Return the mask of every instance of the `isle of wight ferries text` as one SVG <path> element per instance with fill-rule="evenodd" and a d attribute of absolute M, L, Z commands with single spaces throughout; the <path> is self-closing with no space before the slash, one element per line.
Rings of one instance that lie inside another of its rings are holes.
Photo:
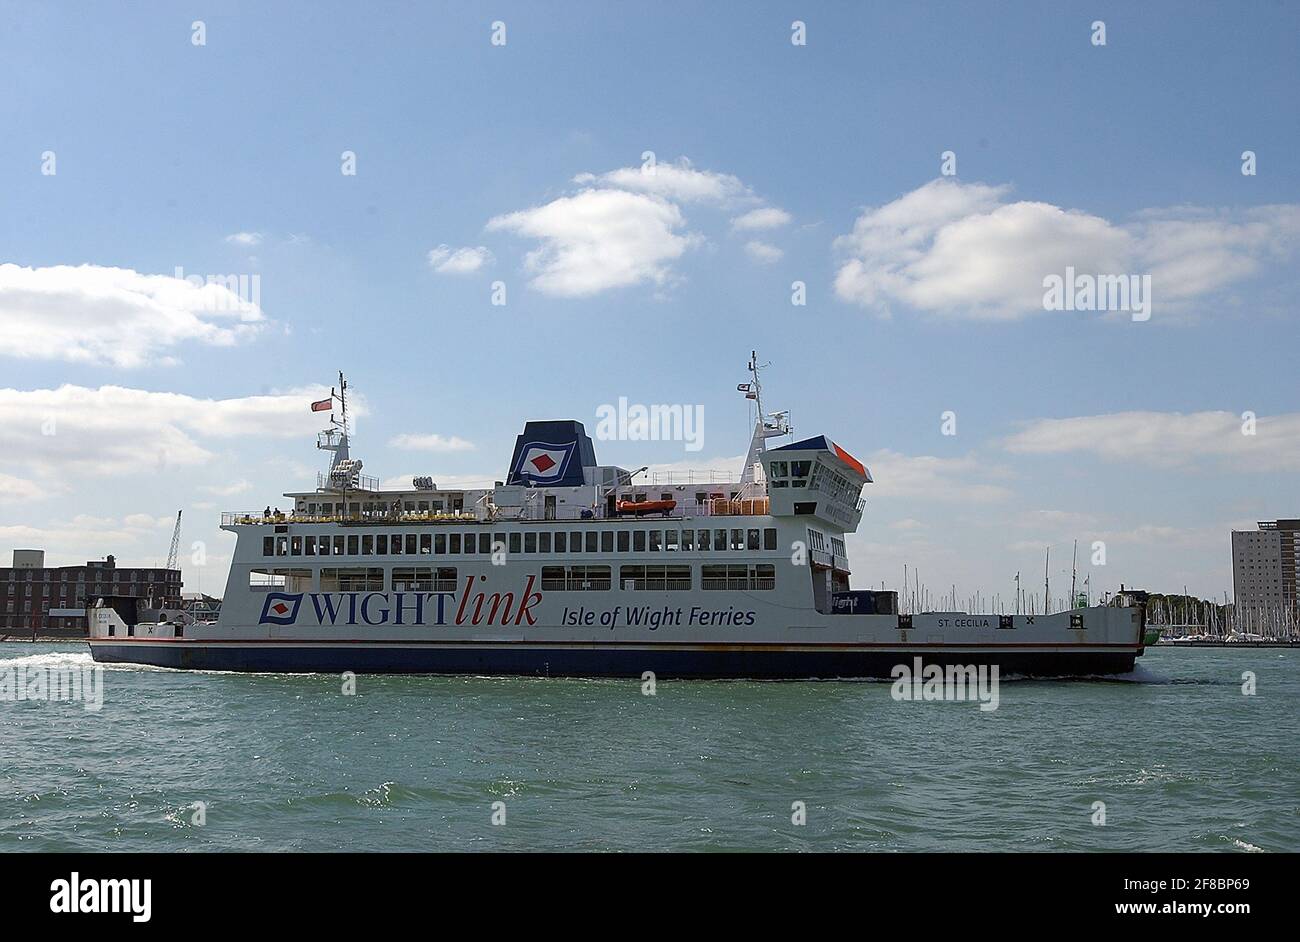
<path fill-rule="evenodd" d="M 565 607 L 560 625 L 571 627 L 600 625 L 612 629 L 616 627 L 643 627 L 653 631 L 661 627 L 712 627 L 753 626 L 756 620 L 754 611 L 731 608 L 724 610 L 710 609 L 699 606 L 683 607 L 664 606 L 616 607 L 611 609 L 597 610 L 583 606 L 576 608 Z"/>

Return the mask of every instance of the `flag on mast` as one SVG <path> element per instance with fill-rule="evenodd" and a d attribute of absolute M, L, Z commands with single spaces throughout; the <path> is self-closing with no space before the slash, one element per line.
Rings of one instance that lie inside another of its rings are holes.
<path fill-rule="evenodd" d="M 332 407 L 332 394 L 331 397 L 322 400 L 316 401 L 311 404 L 311 411 L 315 412 L 324 411 L 329 411 Z"/>

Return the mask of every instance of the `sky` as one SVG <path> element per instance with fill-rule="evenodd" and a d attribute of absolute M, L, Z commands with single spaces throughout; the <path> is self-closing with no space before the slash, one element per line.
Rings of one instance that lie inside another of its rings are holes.
<path fill-rule="evenodd" d="M 1122 584 L 1221 598 L 1232 590 L 1229 530 L 1300 513 L 1297 298 L 1300 4 L 1053 3 L 396 3 L 0 4 L 0 565 L 14 548 L 45 548 L 50 565 L 116 555 L 121 565 L 161 564 L 180 508 L 185 590 L 221 594 L 234 539 L 217 527 L 220 512 L 286 504 L 282 492 L 313 487 L 324 460 L 309 407 L 345 370 L 355 394 L 354 454 L 390 485 L 427 473 L 442 485 L 500 480 L 524 420 L 576 417 L 593 432 L 599 407 L 620 401 L 702 408 L 701 442 L 596 440 L 601 464 L 739 471 L 754 419 L 737 386 L 752 348 L 765 364 L 765 406 L 789 411 L 798 438 L 825 433 L 871 467 L 865 517 L 849 544 L 855 586 L 898 585 L 905 564 L 936 592 L 1012 596 L 1015 573 L 1037 586 L 1049 546 L 1054 595 L 1069 583 L 1073 542 L 1094 595 Z M 1046 278 L 1074 273 L 1133 285 L 1130 303 L 1050 305 Z"/>

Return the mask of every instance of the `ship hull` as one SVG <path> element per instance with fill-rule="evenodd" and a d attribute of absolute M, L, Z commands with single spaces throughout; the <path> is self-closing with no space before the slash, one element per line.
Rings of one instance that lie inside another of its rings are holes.
<path fill-rule="evenodd" d="M 902 646 L 668 645 L 612 645 L 523 643 L 483 644 L 407 643 L 258 643 L 121 640 L 90 642 L 96 662 L 135 664 L 190 670 L 283 673 L 433 674 L 641 678 L 648 670 L 659 679 L 887 679 L 898 665 L 911 665 L 916 657 L 927 665 L 998 666 L 1000 675 L 1054 677 L 1115 675 L 1132 671 L 1141 647 L 1112 645 L 1060 647 L 1053 645 L 994 648 L 927 645 Z"/>

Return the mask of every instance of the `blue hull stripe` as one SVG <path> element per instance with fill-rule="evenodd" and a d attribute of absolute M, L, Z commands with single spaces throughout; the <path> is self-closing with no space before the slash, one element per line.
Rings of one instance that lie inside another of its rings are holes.
<path fill-rule="evenodd" d="M 241 645 L 229 643 L 209 646 L 174 642 L 113 644 L 96 641 L 91 647 L 96 662 L 133 663 L 182 669 L 254 672 L 463 674 L 608 677 L 638 677 L 650 670 L 660 678 L 763 678 L 767 679 L 888 678 L 895 665 L 912 663 L 913 657 L 922 657 L 924 664 L 998 665 L 1001 674 L 1052 676 L 1116 674 L 1133 670 L 1136 651 L 1032 651 L 942 652 L 920 648 L 913 651 L 825 650 L 715 650 L 586 648 L 525 646 L 469 647 L 402 647 Z"/>

